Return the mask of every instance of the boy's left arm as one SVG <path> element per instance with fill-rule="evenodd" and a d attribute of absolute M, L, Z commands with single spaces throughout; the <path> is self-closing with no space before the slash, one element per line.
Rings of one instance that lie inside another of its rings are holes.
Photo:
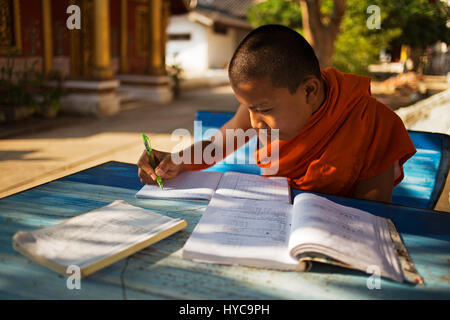
<path fill-rule="evenodd" d="M 354 188 L 352 196 L 355 198 L 374 201 L 391 202 L 392 198 L 392 194 L 394 185 L 394 164 L 390 168 L 383 172 L 378 175 L 363 181 L 359 181 Z"/>

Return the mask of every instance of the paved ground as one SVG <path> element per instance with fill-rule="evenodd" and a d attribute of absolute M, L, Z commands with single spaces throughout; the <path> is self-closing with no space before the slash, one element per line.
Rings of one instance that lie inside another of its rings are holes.
<path fill-rule="evenodd" d="M 174 129 L 185 128 L 192 132 L 196 110 L 235 111 L 238 104 L 229 86 L 212 88 L 185 91 L 179 99 L 167 105 L 162 106 L 141 102 L 128 103 L 118 115 L 102 119 L 90 118 L 63 117 L 51 120 L 44 120 L 40 123 L 33 122 L 26 125 L 27 133 L 14 127 L 0 128 L 0 198 L 99 164 L 113 160 L 135 164 L 143 149 L 141 133 L 146 132 L 151 138 L 153 147 L 158 150 L 171 151 L 177 146 L 181 149 L 180 142 L 171 140 L 171 134 Z M 436 209 L 450 212 L 449 192 L 450 188 L 450 175 L 446 187 Z"/>
<path fill-rule="evenodd" d="M 52 120 L 54 126 L 60 124 L 57 128 L 51 129 L 46 125 L 43 131 L 39 132 L 39 126 L 34 123 L 29 125 L 30 133 L 17 136 L 18 131 L 14 128 L 0 130 L 0 135 L 7 136 L 10 132 L 16 136 L 0 139 L 0 198 L 87 168 L 112 160 L 132 163 L 136 163 L 143 149 L 141 134 L 145 131 L 151 137 L 152 147 L 159 150 L 170 151 L 181 142 L 171 140 L 171 132 L 177 128 L 186 128 L 192 132 L 196 110 L 236 111 L 238 104 L 229 86 L 187 91 L 177 100 L 167 105 L 161 106 L 140 102 L 126 104 L 119 115 L 102 119 L 66 117 Z"/>

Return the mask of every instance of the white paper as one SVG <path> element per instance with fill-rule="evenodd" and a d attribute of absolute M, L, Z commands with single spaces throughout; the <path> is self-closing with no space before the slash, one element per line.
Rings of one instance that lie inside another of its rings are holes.
<path fill-rule="evenodd" d="M 289 247 L 291 254 L 296 255 L 300 252 L 317 251 L 364 270 L 371 265 L 378 266 L 383 274 L 397 277 L 401 271 L 393 249 L 389 234 L 384 220 L 361 210 L 340 205 L 320 196 L 305 193 L 297 196 L 294 201 L 293 217 Z"/>
<path fill-rule="evenodd" d="M 266 177 L 257 175 L 234 172 L 226 172 L 222 178 L 216 192 L 221 195 L 239 198 L 284 202 L 285 203 L 290 203 L 290 190 L 287 178 L 283 177 Z"/>
<path fill-rule="evenodd" d="M 212 197 L 218 185 L 222 175 L 221 172 L 189 171 L 182 173 L 173 179 L 167 180 L 163 180 L 164 189 L 162 191 L 157 184 L 153 185 L 145 185 L 136 195 L 137 198 L 149 198 L 191 200 L 210 200 Z"/>
<path fill-rule="evenodd" d="M 268 267 L 284 269 L 294 269 L 298 263 L 289 256 L 287 248 L 289 234 L 292 204 L 273 203 L 248 199 L 239 199 L 227 197 L 216 193 L 183 249 L 183 258 L 216 263 L 230 263 L 253 266 Z"/>

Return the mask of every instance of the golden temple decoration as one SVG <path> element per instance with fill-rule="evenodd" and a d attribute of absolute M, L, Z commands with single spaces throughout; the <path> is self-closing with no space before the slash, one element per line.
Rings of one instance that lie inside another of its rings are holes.
<path fill-rule="evenodd" d="M 93 76 L 94 60 L 94 0 L 70 0 L 69 5 L 78 5 L 81 10 L 81 30 L 74 29 L 70 31 L 70 36 L 71 48 L 70 52 L 71 56 L 71 78 L 90 78 Z"/>
<path fill-rule="evenodd" d="M 44 72 L 47 76 L 53 68 L 53 44 L 52 23 L 51 0 L 42 0 L 42 14 L 43 20 L 42 24 L 44 49 L 43 53 L 44 57 L 43 56 L 44 68 Z"/>
<path fill-rule="evenodd" d="M 110 13 L 109 0 L 95 0 L 94 5 L 94 11 L 95 15 L 94 20 L 94 62 L 93 77 L 99 80 L 103 80 L 112 78 L 111 59 L 110 36 Z"/>
<path fill-rule="evenodd" d="M 135 10 L 135 44 L 136 52 L 137 56 L 142 57 L 148 57 L 149 45 L 148 47 L 149 34 L 148 21 L 149 17 L 148 16 L 149 12 L 147 6 L 137 6 Z"/>
<path fill-rule="evenodd" d="M 20 8 L 20 0 L 0 0 L 0 54 L 8 54 L 13 53 L 20 54 L 22 50 L 21 31 Z"/>
<path fill-rule="evenodd" d="M 121 0 L 120 15 L 120 73 L 127 73 L 129 69 L 128 68 L 128 0 Z"/>
<path fill-rule="evenodd" d="M 150 46 L 149 51 L 149 61 L 148 72 L 150 75 L 161 76 L 166 74 L 165 69 L 163 62 L 163 50 L 162 46 L 163 42 L 163 32 L 162 28 L 163 20 L 163 5 L 162 0 L 148 0 L 149 10 L 149 42 Z"/>

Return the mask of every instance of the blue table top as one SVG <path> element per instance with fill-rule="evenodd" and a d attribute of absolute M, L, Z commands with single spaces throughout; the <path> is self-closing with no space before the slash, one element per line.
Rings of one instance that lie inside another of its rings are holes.
<path fill-rule="evenodd" d="M 377 215 L 387 217 L 393 220 L 418 271 L 425 281 L 424 286 L 398 283 L 385 279 L 381 279 L 381 289 L 368 290 L 366 283 L 369 275 L 359 272 L 320 264 L 308 273 L 289 272 L 233 266 L 210 265 L 181 259 L 181 249 L 206 208 L 207 203 L 136 199 L 135 194 L 142 186 L 137 176 L 137 166 L 129 164 L 109 162 L 102 165 L 71 175 L 0 200 L 0 299 L 225 299 L 450 299 L 450 214 L 442 212 L 331 196 L 325 196 L 336 202 L 365 210 Z M 157 243 L 86 278 L 81 280 L 81 290 L 68 290 L 65 277 L 31 261 L 14 251 L 12 247 L 12 237 L 18 230 L 31 230 L 59 223 L 69 218 L 103 206 L 117 199 L 122 199 L 133 205 L 154 210 L 172 217 L 180 217 L 188 221 L 187 228 Z"/>

